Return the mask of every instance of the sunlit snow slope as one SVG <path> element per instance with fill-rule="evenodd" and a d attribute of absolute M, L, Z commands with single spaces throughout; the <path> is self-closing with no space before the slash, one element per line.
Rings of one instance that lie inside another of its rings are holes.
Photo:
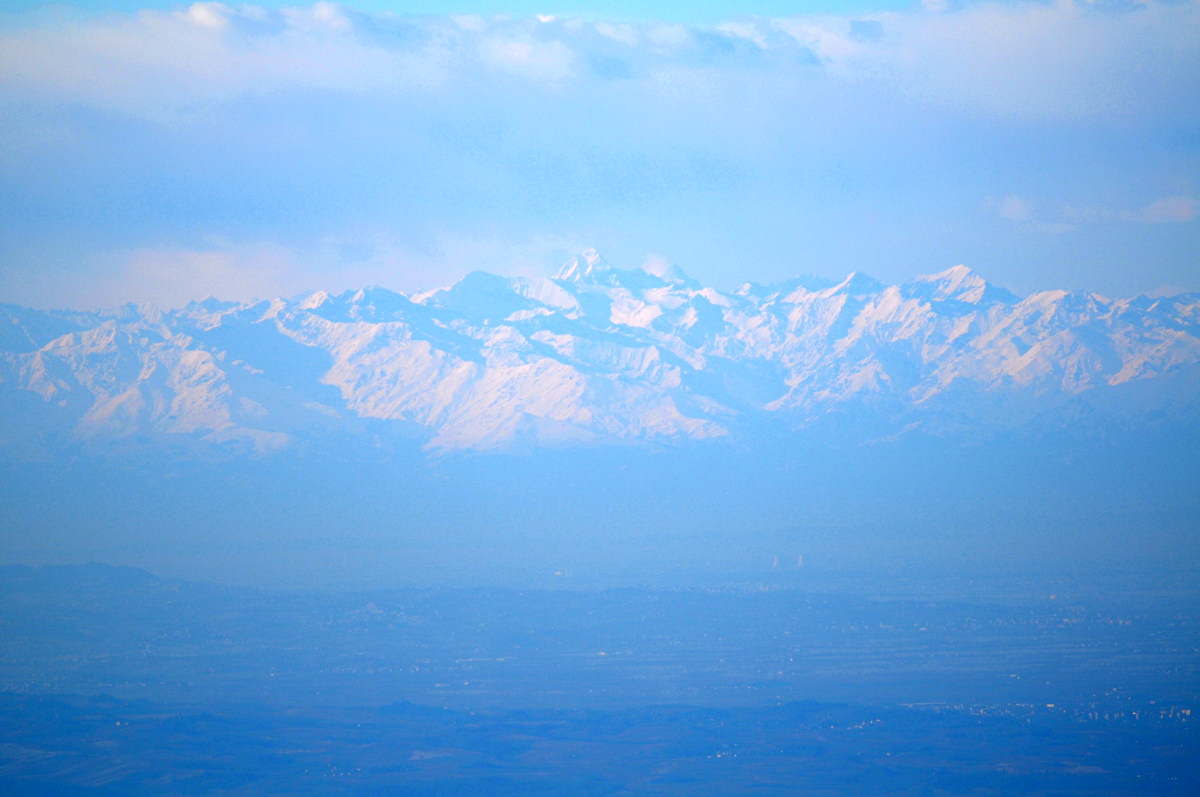
<path fill-rule="evenodd" d="M 208 299 L 171 312 L 132 305 L 105 312 L 39 311 L 0 305 L 0 446 L 19 456 L 40 457 L 66 446 L 166 443 L 189 449 L 270 452 L 326 434 L 377 435 L 379 428 L 421 440 L 431 452 L 590 444 L 645 444 L 733 437 L 766 428 L 808 431 L 857 443 L 902 435 L 985 436 L 994 432 L 1119 424 L 1128 428 L 1197 417 L 1200 295 L 1122 299 L 1051 290 L 1020 299 L 961 266 L 889 287 L 857 272 L 836 285 L 805 278 L 773 286 L 745 285 L 732 294 L 701 286 L 675 266 L 661 276 L 613 267 L 588 250 L 550 279 L 507 278 L 477 271 L 448 287 L 408 296 L 380 288 L 240 304 Z"/>

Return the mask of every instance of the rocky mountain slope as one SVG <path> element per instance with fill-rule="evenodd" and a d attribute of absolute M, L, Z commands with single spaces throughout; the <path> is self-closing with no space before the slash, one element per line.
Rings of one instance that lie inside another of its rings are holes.
<path fill-rule="evenodd" d="M 807 430 L 852 444 L 904 435 L 977 436 L 1006 431 L 1149 425 L 1200 416 L 1200 294 L 1122 299 L 1052 289 L 1020 299 L 961 266 L 887 287 L 858 272 L 835 284 L 807 278 L 769 286 L 747 284 L 730 294 L 702 286 L 675 267 L 660 275 L 612 267 L 590 250 L 549 279 L 507 278 L 477 271 L 450 286 L 410 296 L 379 288 L 239 304 L 208 299 L 171 312 L 135 305 L 102 312 L 39 311 L 0 305 L 0 447 L 19 456 L 41 456 L 67 446 L 101 447 L 145 443 L 267 452 L 325 434 L 399 434 L 419 440 L 432 452 L 607 443 L 633 444 L 737 437 L 761 429 Z"/>

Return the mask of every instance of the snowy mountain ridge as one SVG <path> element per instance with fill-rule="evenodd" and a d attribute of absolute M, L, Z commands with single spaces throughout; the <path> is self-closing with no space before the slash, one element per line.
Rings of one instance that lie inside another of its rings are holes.
<path fill-rule="evenodd" d="M 700 285 L 675 265 L 660 275 L 614 267 L 588 250 L 548 279 L 511 278 L 475 271 L 449 286 L 408 296 L 379 287 L 247 303 L 206 299 L 172 311 L 130 306 L 104 312 L 39 311 L 0 305 L 0 448 L 33 456 L 74 444 L 101 446 L 144 440 L 274 451 L 302 438 L 334 433 L 377 434 L 381 428 L 418 438 L 433 451 L 500 450 L 516 446 L 633 444 L 737 437 L 754 428 L 776 428 L 833 434 L 852 444 L 904 434 L 975 435 L 1066 424 L 1153 423 L 1172 417 L 1194 420 L 1199 414 L 1200 294 L 1114 300 L 1086 292 L 1043 291 L 1021 299 L 960 265 L 892 287 L 855 272 L 837 284 L 806 277 L 771 286 L 745 285 L 730 294 Z"/>

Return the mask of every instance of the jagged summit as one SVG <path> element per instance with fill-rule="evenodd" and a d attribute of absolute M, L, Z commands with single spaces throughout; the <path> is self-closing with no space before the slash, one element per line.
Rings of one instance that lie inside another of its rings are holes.
<path fill-rule="evenodd" d="M 733 293 L 738 296 L 762 298 L 774 295 L 781 296 L 789 296 L 800 290 L 807 292 L 817 292 L 838 286 L 839 281 L 811 274 L 800 274 L 783 281 L 764 285 L 751 282 L 742 283 Z"/>
<path fill-rule="evenodd" d="M 101 446 L 117 441 L 181 441 L 268 453 L 320 434 L 358 434 L 390 428 L 421 436 L 434 451 L 503 449 L 512 445 L 653 444 L 763 433 L 763 429 L 825 429 L 858 443 L 920 428 L 922 434 L 982 434 L 1047 423 L 1061 408 L 1084 397 L 1126 426 L 1165 417 L 1200 417 L 1200 397 L 1186 374 L 1200 369 L 1200 294 L 1117 301 L 1085 292 L 1043 291 L 1021 301 L 961 265 L 889 288 L 858 271 L 839 281 L 802 277 L 773 286 L 746 285 L 732 294 L 701 286 L 675 265 L 659 274 L 615 268 L 588 249 L 549 279 L 510 278 L 476 270 L 451 285 L 409 297 L 382 288 L 305 294 L 288 299 L 242 304 L 207 299 L 170 312 L 130 305 L 106 312 L 43 312 L 3 305 L 0 314 L 0 446 L 38 452 L 54 444 Z M 1162 389 L 1119 392 L 1119 387 L 1148 380 Z"/>
<path fill-rule="evenodd" d="M 907 297 L 929 300 L 951 300 L 973 304 L 998 302 L 1008 304 L 1018 302 L 1018 297 L 1006 290 L 992 285 L 965 265 L 960 264 L 944 271 L 929 275 L 920 276 L 902 286 L 902 291 Z"/>
<path fill-rule="evenodd" d="M 162 317 L 162 310 L 152 303 L 134 303 L 130 302 L 116 307 L 96 311 L 99 316 L 120 321 L 140 320 L 149 323 L 158 323 Z"/>
<path fill-rule="evenodd" d="M 582 281 L 593 279 L 599 274 L 611 271 L 612 268 L 596 249 L 587 249 L 564 264 L 552 278 L 557 281 Z"/>
<path fill-rule="evenodd" d="M 833 294 L 841 293 L 858 296 L 879 292 L 885 286 L 866 273 L 859 271 L 854 271 L 847 275 L 840 283 L 824 290 L 826 293 Z"/>
<path fill-rule="evenodd" d="M 697 290 L 701 289 L 701 284 L 685 272 L 684 269 L 677 264 L 672 263 L 671 265 L 658 275 L 663 281 L 669 284 L 676 285 Z"/>
<path fill-rule="evenodd" d="M 212 312 L 219 312 L 225 310 L 231 309 L 237 306 L 236 302 L 221 300 L 210 294 L 199 301 L 194 300 L 188 303 L 187 309 L 193 308 L 197 308 Z"/>
<path fill-rule="evenodd" d="M 662 278 L 653 275 L 640 268 L 627 270 L 613 267 L 595 249 L 587 249 L 567 263 L 551 278 L 554 282 L 564 285 L 574 285 L 580 288 L 623 288 L 628 290 L 639 291 L 666 284 Z"/>
<path fill-rule="evenodd" d="M 437 310 L 441 310 L 453 315 L 473 319 L 502 319 L 514 312 L 530 307 L 530 301 L 517 294 L 510 279 L 484 271 L 473 271 L 464 276 L 460 281 L 449 286 L 415 296 L 413 302 Z"/>

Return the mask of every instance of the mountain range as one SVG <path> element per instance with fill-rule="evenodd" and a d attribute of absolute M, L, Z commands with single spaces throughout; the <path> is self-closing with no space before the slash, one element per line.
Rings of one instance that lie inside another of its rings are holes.
<path fill-rule="evenodd" d="M 0 304 L 0 448 L 11 456 L 41 458 L 74 447 L 103 452 L 125 445 L 166 445 L 190 450 L 267 454 L 328 435 L 395 436 L 416 441 L 432 454 L 553 446 L 658 445 L 779 433 L 809 434 L 850 445 L 921 436 L 967 440 L 1009 433 L 1039 435 L 1064 430 L 1088 435 L 1196 421 L 1200 414 L 1200 294 L 1112 299 L 1092 293 L 1048 290 L 1020 298 L 960 265 L 892 287 L 855 272 L 838 283 L 810 276 L 766 286 L 747 283 L 731 293 L 705 287 L 674 266 L 659 274 L 613 267 L 589 249 L 548 279 L 511 278 L 477 271 L 446 287 L 411 295 L 380 288 L 243 303 L 204 299 L 177 310 L 129 305 L 106 311 L 43 311 Z"/>

